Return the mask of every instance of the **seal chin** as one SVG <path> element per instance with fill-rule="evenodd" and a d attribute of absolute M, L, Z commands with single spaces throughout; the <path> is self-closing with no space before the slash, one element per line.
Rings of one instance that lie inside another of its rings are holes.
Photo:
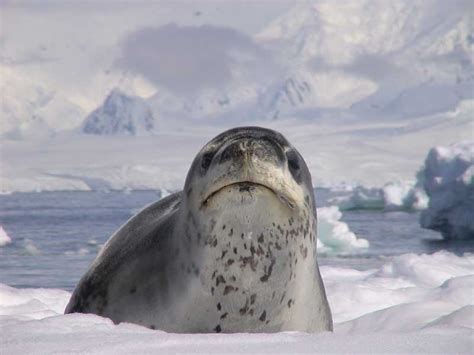
<path fill-rule="evenodd" d="M 252 195 L 252 191 L 259 188 L 268 190 L 276 196 L 280 201 L 291 209 L 294 209 L 296 205 L 294 201 L 287 195 L 276 190 L 270 186 L 263 184 L 259 182 L 245 181 L 241 181 L 239 182 L 235 182 L 221 186 L 213 190 L 206 195 L 201 204 L 201 208 L 207 207 L 209 203 L 215 196 L 225 192 L 230 187 L 235 188 L 232 190 L 237 190 L 241 193 L 247 193 Z"/>

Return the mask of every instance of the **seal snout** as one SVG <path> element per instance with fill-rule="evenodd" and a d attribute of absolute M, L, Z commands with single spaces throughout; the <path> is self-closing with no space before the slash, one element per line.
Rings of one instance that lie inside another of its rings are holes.
<path fill-rule="evenodd" d="M 275 140 L 269 137 L 262 137 L 245 136 L 241 137 L 237 137 L 221 147 L 215 158 L 219 164 L 226 163 L 230 161 L 234 164 L 252 164 L 253 161 L 266 161 L 281 166 L 285 163 L 285 155 L 282 146 Z"/>

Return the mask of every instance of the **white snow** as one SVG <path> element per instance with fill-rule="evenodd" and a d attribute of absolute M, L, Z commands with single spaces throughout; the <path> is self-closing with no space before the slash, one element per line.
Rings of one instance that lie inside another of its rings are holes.
<path fill-rule="evenodd" d="M 12 242 L 11 238 L 6 232 L 2 226 L 0 224 L 0 247 L 3 247 L 11 243 Z"/>
<path fill-rule="evenodd" d="M 267 334 L 175 334 L 156 331 L 130 324 L 114 325 L 110 320 L 93 315 L 61 315 L 71 293 L 54 289 L 17 289 L 0 284 L 0 347 L 4 353 L 13 354 L 72 353 L 77 352 L 96 354 L 158 353 L 296 353 L 300 352 L 323 353 L 470 353 L 474 345 L 474 310 L 472 292 L 474 285 L 474 256 L 470 254 L 459 256 L 446 252 L 440 252 L 430 255 L 405 254 L 392 259 L 379 269 L 363 271 L 325 266 L 321 270 L 335 323 L 334 333 L 309 334 L 294 332 Z"/>
<path fill-rule="evenodd" d="M 428 209 L 422 213 L 420 221 L 422 227 L 439 231 L 446 239 L 461 239 L 474 238 L 474 139 L 446 146 L 440 146 L 432 148 L 426 157 L 424 169 L 420 172 L 419 177 L 430 199 Z"/>
<path fill-rule="evenodd" d="M 428 203 L 428 199 L 423 189 L 411 183 L 392 182 L 386 184 L 381 188 L 372 187 L 356 186 L 350 193 L 332 198 L 329 202 L 336 205 L 342 210 L 365 210 L 403 211 L 420 210 L 425 209 Z"/>
<path fill-rule="evenodd" d="M 318 220 L 318 253 L 329 253 L 346 254 L 355 252 L 359 249 L 364 249 L 369 247 L 369 243 L 366 239 L 359 238 L 351 231 L 346 223 L 340 220 L 342 214 L 336 205 L 335 206 L 327 207 L 318 208 L 317 212 Z"/>

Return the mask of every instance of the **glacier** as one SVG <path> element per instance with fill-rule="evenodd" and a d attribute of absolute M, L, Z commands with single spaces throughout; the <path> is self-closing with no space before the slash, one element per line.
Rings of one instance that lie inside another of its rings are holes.
<path fill-rule="evenodd" d="M 426 157 L 424 169 L 419 173 L 419 177 L 429 197 L 428 209 L 422 212 L 420 219 L 421 227 L 439 231 L 445 239 L 474 239 L 474 221 L 473 217 L 474 209 L 474 140 L 456 143 L 448 146 L 438 146 L 431 149 Z"/>

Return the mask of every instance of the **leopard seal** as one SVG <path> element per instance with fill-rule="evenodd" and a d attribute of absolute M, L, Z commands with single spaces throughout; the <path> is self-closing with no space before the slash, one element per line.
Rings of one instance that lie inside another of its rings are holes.
<path fill-rule="evenodd" d="M 93 313 L 112 319 L 115 323 L 129 322 L 164 331 L 181 333 L 236 332 L 267 332 L 290 331 L 315 332 L 332 330 L 332 318 L 318 266 L 316 251 L 316 210 L 310 173 L 301 155 L 281 134 L 269 129 L 254 127 L 239 127 L 224 132 L 207 143 L 196 156 L 189 170 L 183 190 L 150 205 L 128 221 L 109 239 L 90 268 L 77 285 L 64 313 Z"/>

